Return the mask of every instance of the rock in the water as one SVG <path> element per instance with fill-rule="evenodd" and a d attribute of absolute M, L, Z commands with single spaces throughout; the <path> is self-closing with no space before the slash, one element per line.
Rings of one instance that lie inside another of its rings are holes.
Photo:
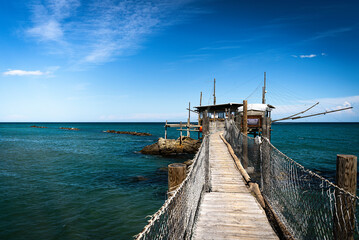
<path fill-rule="evenodd" d="M 134 182 L 145 181 L 149 179 L 143 176 L 134 176 L 136 177 L 132 177 L 132 181 Z"/>
<path fill-rule="evenodd" d="M 168 170 L 168 167 L 161 167 L 156 170 L 159 172 L 166 172 L 167 174 Z"/>
<path fill-rule="evenodd" d="M 110 133 L 125 134 L 133 135 L 138 136 L 152 136 L 152 134 L 148 133 L 138 132 L 122 131 L 108 130 L 104 132 Z"/>
<path fill-rule="evenodd" d="M 63 127 L 59 127 L 61 128 L 59 129 L 68 130 L 78 131 L 80 129 L 76 128 L 72 127 L 72 128 Z"/>
<path fill-rule="evenodd" d="M 145 146 L 140 152 L 144 154 L 161 155 L 165 155 L 180 154 L 184 153 L 185 154 L 195 154 L 199 148 L 201 144 L 200 140 L 196 140 L 188 137 L 182 137 L 182 145 L 180 139 L 181 138 L 175 139 L 169 139 L 159 138 L 157 142 L 151 145 Z"/>

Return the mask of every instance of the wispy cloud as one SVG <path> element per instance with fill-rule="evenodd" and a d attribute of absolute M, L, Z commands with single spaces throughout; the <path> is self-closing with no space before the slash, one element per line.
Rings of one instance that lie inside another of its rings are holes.
<path fill-rule="evenodd" d="M 291 55 L 292 57 L 297 58 L 303 58 L 301 59 L 306 58 L 314 58 L 319 56 L 320 55 L 314 54 L 304 54 L 302 55 Z M 321 53 L 320 56 L 327 56 L 326 55 L 326 53 Z"/>
<path fill-rule="evenodd" d="M 309 41 L 312 40 L 316 40 L 329 37 L 334 37 L 342 33 L 348 32 L 353 30 L 355 28 L 353 27 L 342 27 L 344 28 L 339 28 L 330 30 L 317 33 L 314 37 L 310 38 Z"/>
<path fill-rule="evenodd" d="M 38 70 L 34 71 L 17 70 L 9 70 L 5 72 L 3 72 L 3 75 L 12 76 L 40 76 L 45 74 L 45 73 Z"/>
<path fill-rule="evenodd" d="M 8 71 L 3 72 L 3 75 L 8 76 L 42 76 L 46 75 L 49 76 L 53 74 L 59 67 L 57 66 L 51 66 L 53 67 L 48 67 L 46 71 L 34 70 L 30 71 L 24 70 L 16 70 L 8 69 Z"/>
<path fill-rule="evenodd" d="M 168 0 L 160 1 L 132 0 L 123 1 L 105 0 L 91 0 L 87 1 L 75 0 L 45 0 L 40 3 L 33 4 L 32 9 L 32 27 L 27 29 L 27 33 L 38 40 L 63 49 L 65 53 L 71 56 L 72 60 L 78 63 L 101 63 L 109 61 L 118 56 L 129 54 L 138 49 L 148 36 L 163 28 L 180 22 L 186 20 L 189 15 L 194 14 L 198 14 L 198 11 L 181 11 L 185 5 L 186 5 L 196 0 Z"/>

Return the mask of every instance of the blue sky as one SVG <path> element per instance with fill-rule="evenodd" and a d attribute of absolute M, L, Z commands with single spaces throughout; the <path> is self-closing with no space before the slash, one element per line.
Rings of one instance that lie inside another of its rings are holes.
<path fill-rule="evenodd" d="M 277 107 L 273 112 L 273 119 L 289 115 L 305 109 L 316 102 L 321 102 L 310 113 L 320 112 L 353 105 L 352 110 L 309 119 L 304 121 L 359 121 L 359 45 L 359 19 L 357 12 L 359 5 L 358 1 L 249 1 L 173 0 L 153 1 L 131 0 L 124 1 L 102 0 L 18 0 L 20 1 L 0 1 L 0 121 L 153 121 L 186 121 L 188 102 L 193 106 L 199 105 L 199 97 L 202 90 L 204 104 L 212 103 L 213 78 L 216 78 L 217 103 L 241 102 L 246 98 L 250 104 L 261 102 L 261 86 L 263 79 L 263 72 L 267 72 L 267 102 Z"/>

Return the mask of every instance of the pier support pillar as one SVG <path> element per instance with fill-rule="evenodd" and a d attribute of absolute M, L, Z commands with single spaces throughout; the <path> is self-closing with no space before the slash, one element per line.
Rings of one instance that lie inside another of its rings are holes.
<path fill-rule="evenodd" d="M 168 196 L 169 198 L 172 194 L 170 193 L 175 190 L 176 190 L 186 177 L 186 164 L 180 163 L 173 163 L 169 165 L 168 166 Z"/>
<path fill-rule="evenodd" d="M 352 197 L 345 194 L 339 190 L 335 190 L 335 203 L 336 203 L 334 215 L 334 239 L 354 239 L 355 223 L 355 216 L 356 202 Z M 341 188 L 347 191 L 356 196 L 357 182 L 357 157 L 353 155 L 348 155 L 338 154 L 337 157 L 336 168 L 336 184 Z"/>

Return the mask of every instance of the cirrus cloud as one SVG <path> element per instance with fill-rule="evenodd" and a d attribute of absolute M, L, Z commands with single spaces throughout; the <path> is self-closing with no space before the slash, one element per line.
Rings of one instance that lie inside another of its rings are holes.
<path fill-rule="evenodd" d="M 26 30 L 27 34 L 42 43 L 46 43 L 52 52 L 64 54 L 68 56 L 72 62 L 83 64 L 94 63 L 96 64 L 110 61 L 119 56 L 131 54 L 141 47 L 146 38 L 164 28 L 173 25 L 186 21 L 188 17 L 202 12 L 195 10 L 191 11 L 190 7 L 183 9 L 195 0 L 157 0 L 153 1 L 139 0 L 122 0 L 118 1 L 112 0 L 44 0 L 40 2 L 34 0 L 31 8 L 32 16 L 32 26 Z"/>

